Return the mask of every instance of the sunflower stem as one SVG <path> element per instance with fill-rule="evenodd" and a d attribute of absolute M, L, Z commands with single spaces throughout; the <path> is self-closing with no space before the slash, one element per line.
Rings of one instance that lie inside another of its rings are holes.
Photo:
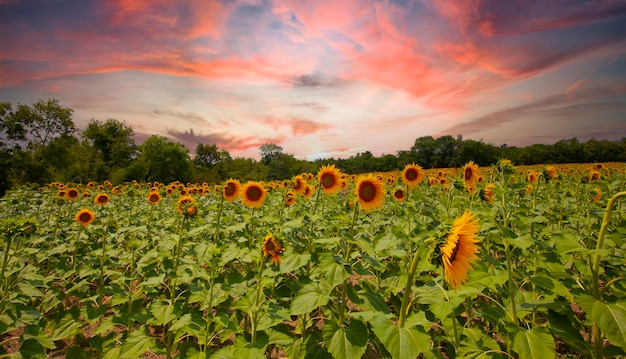
<path fill-rule="evenodd" d="M 419 260 L 419 250 L 416 250 L 414 254 L 413 259 L 411 265 L 409 269 L 407 281 L 402 301 L 398 323 L 398 328 L 403 328 L 406 318 L 408 314 L 408 305 L 410 300 L 414 278 L 417 267 Z"/>
<path fill-rule="evenodd" d="M 599 269 L 601 256 L 600 251 L 602 248 L 604 239 L 612 213 L 616 201 L 622 197 L 626 197 L 626 192 L 619 192 L 612 197 L 608 202 L 605 211 L 601 227 L 596 244 L 595 252 L 591 268 L 592 276 L 592 293 L 595 299 L 600 301 L 599 278 Z M 598 325 L 594 321 L 595 351 L 595 358 L 603 358 L 603 345 L 602 332 Z"/>
<path fill-rule="evenodd" d="M 255 298 L 253 306 L 253 312 L 251 315 L 251 342 L 254 343 L 257 337 L 257 333 L 259 305 L 260 295 L 262 291 L 262 275 L 266 259 L 265 253 L 263 253 L 260 262 L 258 270 L 257 287 L 255 293 Z"/>

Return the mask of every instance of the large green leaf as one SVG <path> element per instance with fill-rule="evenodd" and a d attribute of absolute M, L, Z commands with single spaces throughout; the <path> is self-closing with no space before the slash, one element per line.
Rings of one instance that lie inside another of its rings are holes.
<path fill-rule="evenodd" d="M 330 293 L 332 289 L 326 280 L 321 280 L 315 283 L 310 283 L 302 287 L 292 301 L 290 309 L 290 315 L 299 315 L 309 312 L 327 304 L 330 298 Z"/>
<path fill-rule="evenodd" d="M 324 337 L 327 343 L 329 352 L 334 358 L 357 359 L 361 358 L 367 349 L 368 335 L 367 328 L 360 320 L 353 320 L 346 328 L 340 328 L 333 322 L 327 322 L 323 328 Z"/>
<path fill-rule="evenodd" d="M 371 321 L 372 328 L 374 332 L 394 359 L 414 359 L 421 353 L 430 349 L 430 337 L 425 333 L 416 329 L 416 327 L 404 327 L 400 328 L 385 316 L 381 314 L 377 314 Z"/>
<path fill-rule="evenodd" d="M 121 357 L 126 358 L 138 358 L 150 348 L 155 346 L 155 341 L 143 330 L 136 330 L 131 332 L 127 339 L 122 343 L 121 350 Z"/>
<path fill-rule="evenodd" d="M 553 310 L 548 310 L 548 316 L 551 330 L 553 334 L 557 335 L 571 347 L 577 351 L 583 353 L 588 350 L 585 340 L 580 333 L 572 324 L 572 321 L 567 316 L 560 314 Z"/>
<path fill-rule="evenodd" d="M 554 338 L 547 329 L 538 327 L 536 327 L 529 330 L 523 329 L 518 331 L 513 340 L 513 350 L 518 354 L 520 359 L 532 359 L 536 358 L 540 359 L 553 358 L 555 357 Z"/>
<path fill-rule="evenodd" d="M 626 302 L 607 304 L 600 301 L 596 301 L 593 306 L 591 313 L 591 317 L 596 324 L 597 324 L 608 339 L 616 345 L 626 350 Z"/>

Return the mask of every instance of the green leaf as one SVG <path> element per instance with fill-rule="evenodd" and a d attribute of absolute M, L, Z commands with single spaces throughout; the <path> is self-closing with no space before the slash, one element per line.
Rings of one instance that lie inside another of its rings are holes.
<path fill-rule="evenodd" d="M 414 327 L 411 328 L 407 327 L 400 328 L 389 320 L 388 318 L 381 314 L 377 314 L 371 322 L 372 328 L 374 332 L 394 359 L 413 359 L 430 347 L 430 338 L 426 333 L 419 331 Z"/>
<path fill-rule="evenodd" d="M 322 330 L 327 343 L 328 343 L 328 350 L 334 358 L 357 359 L 361 358 L 365 352 L 367 348 L 368 335 L 367 328 L 360 320 L 353 320 L 346 328 L 338 328 L 336 324 L 330 321 L 325 324 Z"/>
<path fill-rule="evenodd" d="M 286 273 L 293 272 L 302 267 L 306 265 L 311 259 L 311 253 L 301 254 L 295 254 L 295 253 L 285 257 L 283 261 L 280 265 L 280 273 Z"/>
<path fill-rule="evenodd" d="M 66 338 L 71 337 L 79 333 L 80 333 L 80 323 L 77 321 L 68 313 L 62 318 L 54 329 L 52 335 L 52 340 L 54 341 L 61 340 Z"/>
<path fill-rule="evenodd" d="M 615 344 L 625 350 L 626 350 L 626 302 L 607 304 L 600 301 L 596 301 L 593 306 L 591 313 L 592 320 L 597 324 L 608 339 Z"/>
<path fill-rule="evenodd" d="M 548 316 L 551 330 L 553 334 L 557 335 L 571 347 L 577 351 L 577 352 L 586 353 L 588 349 L 584 339 L 580 333 L 572 324 L 571 320 L 567 316 L 560 314 L 553 310 L 548 310 Z"/>
<path fill-rule="evenodd" d="M 307 313 L 327 304 L 330 298 L 330 293 L 332 289 L 327 281 L 323 280 L 318 281 L 320 282 L 307 284 L 300 289 L 292 301 L 290 309 L 290 315 L 298 315 Z"/>
<path fill-rule="evenodd" d="M 523 329 L 518 331 L 513 340 L 513 350 L 519 354 L 520 359 L 537 358 L 539 359 L 554 358 L 556 355 L 554 347 L 554 338 L 547 329 L 538 327 L 527 330 Z"/>
<path fill-rule="evenodd" d="M 145 331 L 141 330 L 136 330 L 131 332 L 127 339 L 123 343 L 121 347 L 121 356 L 125 358 L 136 358 L 140 356 L 147 351 L 150 347 L 154 347 L 154 339 L 149 336 Z"/>
<path fill-rule="evenodd" d="M 165 303 L 158 301 L 160 302 L 154 302 L 151 307 L 151 312 L 153 316 L 153 320 L 151 320 L 151 324 L 158 325 L 164 325 L 170 322 L 176 318 L 176 316 L 174 313 L 174 306 Z"/>
<path fill-rule="evenodd" d="M 484 353 L 487 351 L 499 351 L 500 348 L 497 342 L 489 335 L 477 328 L 465 328 L 463 331 L 464 338 L 462 338 L 460 348 L 458 349 L 457 356 L 461 358 L 481 358 L 488 356 Z"/>
<path fill-rule="evenodd" d="M 23 358 L 46 358 L 45 348 L 35 339 L 26 339 L 20 347 L 20 353 Z"/>

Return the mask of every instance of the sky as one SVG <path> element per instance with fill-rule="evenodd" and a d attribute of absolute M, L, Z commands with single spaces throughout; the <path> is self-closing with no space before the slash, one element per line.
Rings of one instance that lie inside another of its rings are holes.
<path fill-rule="evenodd" d="M 298 159 L 345 158 L 367 151 L 377 156 L 409 150 L 418 137 L 452 135 L 497 145 L 524 146 L 540 143 L 547 144 L 575 137 L 582 142 L 591 138 L 617 140 L 626 137 L 626 1 L 516 0 L 247 0 L 0 0 L 0 101 L 28 105 L 40 100 L 57 99 L 62 106 L 74 109 L 73 120 L 81 131 L 93 120 L 115 119 L 132 126 L 138 143 L 155 134 L 186 145 L 192 154 L 198 143 L 215 144 L 235 157 L 259 158 L 259 146 L 273 142 Z"/>

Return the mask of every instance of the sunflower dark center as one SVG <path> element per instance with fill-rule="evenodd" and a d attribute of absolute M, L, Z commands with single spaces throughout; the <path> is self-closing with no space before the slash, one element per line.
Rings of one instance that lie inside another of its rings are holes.
<path fill-rule="evenodd" d="M 323 174 L 321 178 L 322 180 L 322 185 L 326 188 L 331 188 L 335 185 L 336 181 L 335 177 L 332 174 L 328 173 L 327 174 Z"/>
<path fill-rule="evenodd" d="M 261 189 L 257 187 L 251 187 L 247 189 L 246 194 L 248 199 L 252 201 L 257 201 L 261 199 L 262 193 Z"/>
<path fill-rule="evenodd" d="M 300 179 L 296 179 L 294 182 L 294 186 L 293 186 L 295 190 L 298 190 L 302 188 L 303 184 L 301 180 Z"/>
<path fill-rule="evenodd" d="M 105 196 L 99 196 L 98 198 L 98 202 L 101 203 L 106 203 L 107 201 L 107 197 Z"/>
<path fill-rule="evenodd" d="M 471 179 L 473 173 L 472 169 L 468 167 L 464 171 L 464 178 L 466 181 Z"/>
<path fill-rule="evenodd" d="M 224 192 L 227 196 L 231 196 L 235 194 L 235 186 L 233 183 L 229 183 L 225 186 L 224 191 Z"/>
<path fill-rule="evenodd" d="M 450 256 L 450 261 L 451 263 L 454 262 L 459 250 L 460 246 L 460 242 L 461 241 L 457 242 Z"/>
<path fill-rule="evenodd" d="M 405 174 L 405 178 L 410 181 L 416 180 L 418 177 L 418 172 L 417 170 L 413 168 L 409 168 L 406 172 Z"/>
<path fill-rule="evenodd" d="M 404 197 L 404 193 L 403 190 L 398 190 L 394 192 L 394 196 L 399 199 Z"/>
<path fill-rule="evenodd" d="M 80 214 L 79 219 L 82 222 L 88 222 L 91 218 L 91 214 L 86 212 Z"/>
<path fill-rule="evenodd" d="M 158 201 L 159 198 L 157 194 L 152 194 L 150 197 L 150 202 L 154 202 L 153 203 Z"/>
<path fill-rule="evenodd" d="M 359 190 L 359 197 L 362 201 L 367 202 L 369 202 L 375 199 L 377 192 L 376 187 L 373 183 L 369 182 L 364 182 L 360 185 Z"/>

